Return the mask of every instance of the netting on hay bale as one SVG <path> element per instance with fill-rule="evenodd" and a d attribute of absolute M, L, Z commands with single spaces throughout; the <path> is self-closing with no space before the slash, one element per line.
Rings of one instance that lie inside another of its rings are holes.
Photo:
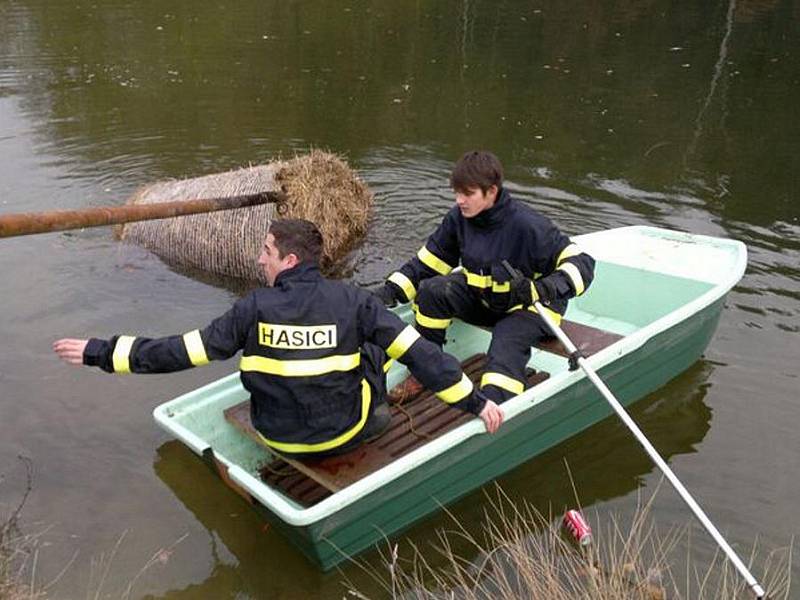
<path fill-rule="evenodd" d="M 361 243 L 365 235 L 373 197 L 367 187 L 345 162 L 333 154 L 315 150 L 308 154 L 290 159 L 191 179 L 159 182 L 140 189 L 128 200 L 127 204 L 145 204 L 202 198 L 225 197 L 266 192 L 283 191 L 287 197 L 285 211 L 278 215 L 274 205 L 268 204 L 232 210 L 127 224 L 121 229 L 120 238 L 145 246 L 171 265 L 263 284 L 263 274 L 256 263 L 263 242 L 268 220 L 279 216 L 308 219 L 319 226 L 325 245 L 321 269 L 328 274 L 336 274 L 347 254 Z"/>

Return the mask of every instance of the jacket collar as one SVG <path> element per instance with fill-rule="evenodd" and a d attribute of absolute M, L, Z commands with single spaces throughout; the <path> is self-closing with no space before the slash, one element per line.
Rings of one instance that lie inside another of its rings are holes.
<path fill-rule="evenodd" d="M 483 211 L 474 217 L 467 219 L 467 222 L 481 228 L 492 228 L 503 222 L 508 212 L 512 202 L 510 195 L 506 189 L 501 187 L 498 192 L 496 200 L 493 206 Z"/>
<path fill-rule="evenodd" d="M 312 281 L 321 278 L 318 265 L 307 262 L 302 262 L 295 266 L 279 273 L 276 277 L 274 287 L 278 287 L 291 282 Z"/>

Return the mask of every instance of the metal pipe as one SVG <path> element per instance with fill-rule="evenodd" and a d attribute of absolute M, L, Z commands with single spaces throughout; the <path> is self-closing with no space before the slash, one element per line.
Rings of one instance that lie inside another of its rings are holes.
<path fill-rule="evenodd" d="M 286 201 L 286 194 L 270 191 L 239 196 L 129 205 L 114 207 L 98 207 L 80 210 L 21 213 L 0 215 L 0 238 L 126 223 L 130 222 L 168 218 L 179 216 L 240 208 L 268 203 L 277 203 L 279 211 Z"/>

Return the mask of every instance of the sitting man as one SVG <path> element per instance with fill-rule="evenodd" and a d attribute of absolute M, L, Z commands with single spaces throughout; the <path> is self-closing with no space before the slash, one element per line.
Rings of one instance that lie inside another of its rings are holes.
<path fill-rule="evenodd" d="M 233 307 L 202 330 L 156 339 L 120 335 L 108 339 L 62 339 L 53 343 L 53 350 L 69 364 L 95 366 L 112 373 L 155 373 L 172 372 L 228 358 L 243 350 L 240 366 L 242 384 L 251 394 L 251 420 L 266 446 L 295 459 L 343 454 L 384 432 L 391 418 L 386 400 L 384 365 L 386 354 L 406 365 L 414 375 L 450 406 L 479 415 L 489 432 L 495 432 L 503 420 L 502 410 L 479 393 L 462 371 L 457 360 L 423 338 L 366 291 L 323 277 L 317 268 L 324 240 L 313 222 L 296 219 L 272 220 L 258 261 L 270 287 L 256 289 L 235 303 Z"/>
<path fill-rule="evenodd" d="M 487 397 L 498 404 L 522 392 L 525 387 L 525 370 L 533 344 L 551 335 L 533 304 L 538 301 L 557 324 L 566 310 L 568 299 L 583 293 L 591 283 L 594 273 L 594 259 L 584 253 L 547 218 L 525 204 L 516 200 L 502 187 L 503 173 L 499 160 L 490 152 L 467 152 L 456 164 L 450 179 L 456 202 L 416 256 L 391 275 L 376 293 L 388 305 L 415 300 L 416 328 L 425 337 L 441 347 L 452 318 L 457 317 L 469 323 L 493 328 L 486 368 L 479 385 Z M 422 386 L 411 377 L 391 392 L 390 396 L 398 402 L 418 392 Z M 460 263 L 464 269 L 450 273 Z"/>

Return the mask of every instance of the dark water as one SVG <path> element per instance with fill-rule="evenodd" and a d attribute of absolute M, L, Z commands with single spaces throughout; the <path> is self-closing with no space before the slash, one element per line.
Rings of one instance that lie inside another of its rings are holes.
<path fill-rule="evenodd" d="M 736 549 L 746 557 L 756 538 L 764 553 L 787 546 L 798 533 L 800 418 L 797 369 L 800 362 L 800 210 L 797 203 L 800 166 L 800 2 L 772 0 L 669 3 L 662 0 L 566 3 L 448 1 L 348 2 L 59 2 L 0 0 L 0 212 L 13 212 L 120 204 L 137 186 L 166 178 L 203 175 L 319 146 L 344 154 L 376 193 L 376 211 L 368 239 L 355 258 L 357 283 L 374 283 L 416 249 L 452 201 L 446 182 L 453 160 L 472 147 L 490 148 L 504 160 L 510 187 L 572 234 L 631 224 L 647 224 L 741 239 L 751 251 L 747 274 L 729 298 L 719 329 L 704 359 L 634 410 L 645 431 Z M 136 577 L 133 597 L 206 598 L 342 597 L 341 574 L 321 575 L 178 444 L 157 428 L 149 415 L 154 405 L 236 369 L 235 362 L 170 376 L 118 378 L 61 366 L 50 352 L 51 340 L 66 335 L 161 334 L 190 330 L 225 310 L 236 294 L 177 274 L 144 250 L 115 242 L 108 229 L 0 240 L 0 475 L 2 513 L 19 502 L 26 478 L 17 454 L 33 460 L 33 489 L 22 514 L 22 529 L 40 535 L 35 577 L 56 597 L 119 596 Z M 621 425 L 609 420 L 500 480 L 510 497 L 545 509 L 572 503 L 565 456 L 589 514 L 632 514 L 639 494 L 651 494 L 661 479 Z M 666 526 L 687 523 L 690 513 L 666 486 L 656 500 L 655 520 Z M 454 506 L 456 517 L 479 522 L 486 500 L 477 492 Z M 440 515 L 413 529 L 407 538 L 427 549 L 434 527 L 451 524 Z M 701 564 L 714 550 L 698 530 L 692 548 Z M 178 544 L 137 579 L 137 574 L 157 550 Z M 358 569 L 347 567 L 345 575 L 374 590 Z M 100 558 L 112 564 L 104 580 Z"/>

